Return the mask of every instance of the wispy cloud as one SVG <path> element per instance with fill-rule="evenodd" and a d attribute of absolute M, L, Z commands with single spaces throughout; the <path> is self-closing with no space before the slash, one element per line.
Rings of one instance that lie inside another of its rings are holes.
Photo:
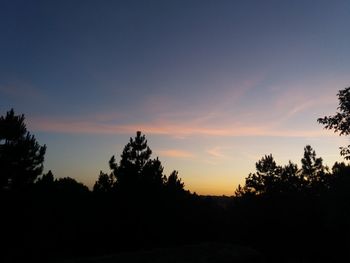
<path fill-rule="evenodd" d="M 180 158 L 193 158 L 194 156 L 194 154 L 188 151 L 181 150 L 177 149 L 169 149 L 165 150 L 157 150 L 156 152 L 163 156 L 169 157 Z"/>
<path fill-rule="evenodd" d="M 34 100 L 39 100 L 44 98 L 43 94 L 37 89 L 35 88 L 31 85 L 25 82 L 21 81 L 11 81 L 13 82 L 5 83 L 0 83 L 0 93 L 4 96 L 8 96 L 12 98 L 18 99 L 22 99 L 29 100 L 27 99 Z"/>
<path fill-rule="evenodd" d="M 276 99 L 275 106 L 277 111 L 286 112 L 287 117 L 290 117 L 296 114 L 304 112 L 316 107 L 324 107 L 330 105 L 336 105 L 337 101 L 336 94 L 338 90 L 342 88 L 344 82 L 345 76 L 341 77 L 334 78 L 328 76 L 328 78 L 305 80 L 301 83 L 295 83 L 284 86 L 282 90 L 276 91 L 279 93 Z M 348 79 L 348 76 L 345 78 Z"/>
<path fill-rule="evenodd" d="M 223 152 L 223 148 L 218 146 L 214 147 L 205 151 L 211 156 L 215 158 L 224 158 L 225 156 Z"/>
<path fill-rule="evenodd" d="M 303 137 L 315 137 L 334 136 L 331 132 L 311 126 L 295 126 L 289 119 L 295 115 L 323 107 L 335 101 L 335 91 L 327 91 L 325 83 L 320 89 L 322 94 L 314 94 L 302 85 L 289 87 L 285 89 L 273 89 L 273 101 L 259 101 L 255 107 L 249 107 L 246 112 L 241 111 L 238 115 L 230 108 L 235 107 L 232 102 L 239 100 L 249 95 L 248 91 L 259 84 L 261 78 L 256 78 L 246 83 L 241 83 L 239 87 L 234 87 L 230 94 L 230 88 L 226 89 L 227 93 L 220 103 L 214 99 L 214 103 L 206 101 L 199 105 L 192 106 L 191 110 L 180 105 L 176 105 L 165 97 L 159 96 L 149 101 L 135 113 L 131 116 L 147 116 L 147 120 L 139 121 L 130 119 L 125 112 L 114 114 L 109 112 L 96 113 L 84 116 L 53 118 L 36 117 L 30 119 L 30 127 L 37 131 L 64 133 L 107 134 L 134 134 L 137 129 L 147 134 L 170 136 L 176 138 L 185 138 L 191 136 L 210 136 L 223 137 L 246 136 Z M 208 154 L 220 156 L 220 149 L 210 149 Z"/>
<path fill-rule="evenodd" d="M 176 137 L 197 136 L 221 136 L 225 137 L 230 136 L 268 136 L 291 137 L 305 137 L 326 136 L 330 134 L 321 129 L 315 130 L 299 130 L 276 128 L 274 124 L 268 123 L 259 126 L 240 124 L 241 123 L 230 124 L 212 127 L 210 124 L 198 124 L 187 121 L 185 122 L 155 122 L 147 124 L 143 123 L 118 124 L 108 123 L 103 123 L 96 121 L 78 121 L 59 119 L 37 118 L 32 118 L 29 123 L 32 129 L 36 131 L 52 132 L 57 133 L 71 133 L 94 134 L 132 134 L 139 130 L 146 134 L 165 135 Z"/>

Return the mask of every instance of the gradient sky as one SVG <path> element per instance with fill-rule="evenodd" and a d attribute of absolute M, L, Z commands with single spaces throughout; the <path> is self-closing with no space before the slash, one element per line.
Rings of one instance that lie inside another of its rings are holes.
<path fill-rule="evenodd" d="M 249 172 L 255 171 L 255 162 L 265 154 L 272 153 L 279 164 L 284 164 L 291 160 L 299 164 L 305 145 L 310 144 L 329 166 L 340 159 L 338 146 L 349 144 L 347 139 L 325 130 L 316 122 L 317 118 L 335 113 L 337 105 L 337 91 L 350 85 L 350 1 L 201 1 L 32 1 L 0 0 L 0 115 L 13 107 L 17 113 L 25 113 L 29 130 L 34 133 L 39 143 L 47 145 L 45 171 L 51 169 L 56 177 L 70 176 L 92 187 L 101 169 L 108 172 L 108 160 L 114 154 L 119 157 L 123 147 L 138 129 L 146 134 L 154 157 L 159 156 L 168 174 L 176 168 L 188 189 L 201 194 L 232 195 L 238 183 L 242 184 Z"/>

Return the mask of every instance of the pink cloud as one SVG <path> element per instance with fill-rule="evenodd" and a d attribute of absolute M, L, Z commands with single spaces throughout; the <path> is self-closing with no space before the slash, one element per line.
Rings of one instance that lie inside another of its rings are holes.
<path fill-rule="evenodd" d="M 154 120 L 161 122 L 164 122 L 168 120 L 188 120 L 192 123 L 197 123 L 198 125 L 226 118 L 230 115 L 230 110 L 235 107 L 235 103 L 240 101 L 249 91 L 259 85 L 259 83 L 265 78 L 265 73 L 261 73 L 254 76 L 249 76 L 249 78 L 239 81 L 230 78 L 219 80 L 216 87 L 211 87 L 214 89 L 219 88 L 221 92 L 209 92 L 201 95 L 199 101 L 198 98 L 193 98 L 192 104 L 183 104 L 181 100 L 177 100 L 164 94 L 159 94 L 146 98 L 143 105 L 141 105 L 142 111 L 154 116 Z"/>
<path fill-rule="evenodd" d="M 345 88 L 344 83 L 348 83 L 348 76 L 339 76 L 335 77 L 329 76 L 325 76 L 317 79 L 302 80 L 304 81 L 298 83 L 288 84 L 281 89 L 276 90 L 276 92 L 279 92 L 275 104 L 276 110 L 284 112 L 285 110 L 288 116 L 292 116 L 298 113 L 304 112 L 312 108 L 319 107 L 324 107 L 327 105 L 337 105 L 337 99 L 336 95 L 339 89 Z"/>
<path fill-rule="evenodd" d="M 210 124 L 199 124 L 191 121 L 181 122 L 155 122 L 147 124 L 143 123 L 117 124 L 103 123 L 96 121 L 79 121 L 54 119 L 36 118 L 29 121 L 32 130 L 37 131 L 61 133 L 105 134 L 133 134 L 139 130 L 146 134 L 166 135 L 176 137 L 199 136 L 269 136 L 292 137 L 317 137 L 330 135 L 331 133 L 321 129 L 313 130 L 297 130 L 278 128 L 272 123 L 268 123 L 259 126 L 240 124 L 239 123 L 228 125 L 224 125 L 212 127 Z"/>
<path fill-rule="evenodd" d="M 38 91 L 40 90 L 38 90 L 31 85 L 25 82 L 16 80 L 6 84 L 0 85 L 0 94 L 3 94 L 14 98 L 21 99 L 39 100 L 44 98 L 43 94 Z"/>
<path fill-rule="evenodd" d="M 222 147 L 213 147 L 215 148 L 208 149 L 206 152 L 213 157 L 218 158 L 224 158 L 225 156 L 222 151 L 223 150 Z"/>
<path fill-rule="evenodd" d="M 306 89 L 304 85 L 289 86 L 282 90 L 273 90 L 277 93 L 277 100 L 272 104 L 265 107 L 257 107 L 245 113 L 232 114 L 233 102 L 241 99 L 251 88 L 256 87 L 264 76 L 263 74 L 241 83 L 231 83 L 227 81 L 221 85 L 226 85 L 225 94 L 221 94 L 221 101 L 216 98 L 197 106 L 192 107 L 191 111 L 183 107 L 176 107 L 172 101 L 165 97 L 159 96 L 155 99 L 150 99 L 141 111 L 153 118 L 147 122 L 125 122 L 128 116 L 111 113 L 98 113 L 86 116 L 67 118 L 32 118 L 29 122 L 32 128 L 37 131 L 65 133 L 110 134 L 134 134 L 138 129 L 146 134 L 164 135 L 179 138 L 185 138 L 189 136 L 220 136 L 224 137 L 237 136 L 267 136 L 290 137 L 315 137 L 332 136 L 334 134 L 321 128 L 297 130 L 287 126 L 286 121 L 294 115 L 336 101 L 335 92 L 329 91 L 322 85 L 322 93 L 317 96 Z M 219 152 L 211 151 L 212 156 Z M 314 86 L 320 83 L 310 83 Z M 122 119 L 124 124 L 118 124 Z"/>
<path fill-rule="evenodd" d="M 178 158 L 193 158 L 194 156 L 194 154 L 190 152 L 176 149 L 170 149 L 166 150 L 159 150 L 156 152 L 163 156 Z"/>

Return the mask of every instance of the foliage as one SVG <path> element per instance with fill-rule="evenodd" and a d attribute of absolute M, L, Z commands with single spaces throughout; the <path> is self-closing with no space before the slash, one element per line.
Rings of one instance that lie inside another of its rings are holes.
<path fill-rule="evenodd" d="M 239 186 L 236 191 L 236 197 L 214 197 L 191 195 L 184 188 L 184 184 L 178 176 L 178 171 L 173 171 L 167 178 L 160 160 L 151 158 L 151 151 L 144 136 L 138 131 L 125 147 L 118 163 L 113 155 L 109 161 L 110 173 L 101 172 L 94 186 L 94 194 L 90 194 L 86 186 L 69 177 L 56 179 L 51 171 L 36 179 L 34 186 L 27 192 L 4 191 L 0 193 L 0 199 L 2 206 L 2 239 L 6 241 L 2 245 L 2 262 L 41 261 L 58 261 L 65 258 L 78 261 L 93 256 L 112 254 L 127 255 L 121 252 L 161 247 L 182 246 L 186 244 L 203 244 L 203 242 L 228 242 L 253 247 L 262 253 L 267 262 L 338 262 L 349 261 L 348 252 L 349 242 L 340 237 L 350 236 L 350 166 L 343 163 L 336 163 L 330 172 L 310 146 L 305 147 L 300 169 L 292 161 L 285 165 L 278 165 L 271 155 L 265 155 L 256 164 L 256 171 L 248 176 L 243 187 Z M 25 132 L 24 117 L 20 117 L 6 128 L 2 123 L 1 135 L 12 141 Z M 232 247 L 220 251 L 220 245 L 213 247 L 216 254 L 201 253 L 211 247 L 201 246 L 199 260 L 208 261 L 218 261 L 217 252 L 228 258 Z M 188 252 L 193 255 L 193 245 Z M 114 260 L 104 256 L 103 260 Z M 17 170 L 17 163 L 12 166 Z M 145 260 L 142 253 L 140 260 Z"/>
<path fill-rule="evenodd" d="M 165 184 L 169 192 L 175 192 L 173 193 L 184 191 L 184 184 L 178 176 L 178 171 L 173 171 L 169 176 Z"/>
<path fill-rule="evenodd" d="M 317 158 L 315 151 L 308 144 L 304 149 L 304 155 L 301 160 L 302 168 L 298 170 L 298 166 L 290 161 L 287 165 L 283 166 L 277 165 L 272 155 L 266 155 L 256 163 L 256 172 L 249 174 L 245 181 L 245 185 L 243 187 L 239 185 L 235 193 L 236 196 L 247 196 L 252 195 L 256 196 L 263 195 L 290 194 L 294 194 L 302 192 L 319 191 L 323 190 L 328 187 L 329 179 L 328 168 L 324 166 L 322 158 Z"/>
<path fill-rule="evenodd" d="M 68 177 L 60 178 L 55 179 L 53 174 L 51 170 L 39 177 L 35 183 L 35 188 L 34 188 L 37 192 L 47 196 L 55 197 L 53 196 L 75 196 L 83 194 L 87 194 L 89 191 L 88 187 L 72 178 Z"/>
<path fill-rule="evenodd" d="M 260 160 L 256 163 L 256 168 L 257 172 L 249 174 L 246 180 L 244 187 L 239 186 L 236 191 L 236 195 L 242 196 L 243 195 L 252 195 L 277 194 L 286 190 L 294 185 L 289 182 L 295 180 L 297 167 L 290 162 L 287 166 L 284 167 L 277 165 L 272 155 L 271 155 L 266 155 Z"/>
<path fill-rule="evenodd" d="M 167 178 L 164 174 L 164 169 L 158 157 L 154 159 L 151 159 L 152 151 L 148 145 L 145 136 L 138 130 L 135 138 L 130 138 L 129 142 L 126 144 L 121 155 L 121 159 L 118 164 L 114 156 L 110 158 L 109 165 L 111 172 L 109 175 L 101 171 L 99 177 L 94 186 L 94 192 L 104 192 L 106 193 L 115 191 L 117 194 L 132 196 L 161 196 L 165 191 L 177 193 L 184 192 L 184 185 L 178 177 L 178 173 L 175 171 Z"/>
<path fill-rule="evenodd" d="M 89 191 L 88 187 L 72 178 L 68 177 L 63 177 L 65 178 L 60 178 L 55 180 L 54 185 L 55 183 L 55 188 L 58 193 L 73 195 L 85 194 L 89 192 Z"/>
<path fill-rule="evenodd" d="M 339 133 L 339 135 L 350 135 L 350 87 L 344 89 L 339 91 L 337 95 L 338 96 L 339 104 L 338 108 L 339 112 L 332 116 L 326 116 L 317 120 L 321 124 L 323 124 L 325 129 L 334 130 L 335 133 Z M 350 160 L 350 145 L 346 147 L 340 147 L 341 154 L 346 160 Z"/>
<path fill-rule="evenodd" d="M 307 145 L 304 149 L 304 156 L 301 160 L 302 168 L 300 172 L 304 186 L 314 189 L 327 188 L 328 180 L 328 167 L 324 166 L 322 158 L 317 158 L 315 152 L 311 146 Z"/>
<path fill-rule="evenodd" d="M 0 190 L 7 189 L 9 190 L 14 189 L 23 189 L 34 183 L 35 179 L 43 172 L 43 165 L 46 146 L 40 146 L 33 135 L 28 132 L 24 120 L 25 120 L 24 115 L 15 115 L 14 110 L 12 109 L 4 116 L 0 116 L 0 167 L 1 171 L 0 176 Z"/>
<path fill-rule="evenodd" d="M 265 156 L 260 160 L 256 163 L 256 168 L 257 172 L 249 174 L 246 180 L 246 186 L 248 189 L 252 189 L 252 193 L 253 192 L 257 195 L 262 194 L 268 192 L 273 185 L 277 178 L 276 179 L 277 172 L 280 168 L 281 167 L 277 167 L 276 163 L 273 158 L 272 155 L 267 155 L 269 156 Z"/>
<path fill-rule="evenodd" d="M 112 192 L 114 186 L 115 180 L 115 179 L 112 173 L 109 176 L 108 174 L 101 171 L 100 172 L 98 179 L 95 183 L 93 187 L 93 191 L 97 193 L 105 193 Z"/>
<path fill-rule="evenodd" d="M 121 191 L 131 192 L 140 190 L 141 186 L 141 182 L 144 174 L 143 173 L 145 166 L 148 165 L 152 152 L 148 146 L 144 135 L 142 135 L 140 131 L 138 131 L 135 138 L 130 138 L 129 143 L 125 146 L 121 155 L 121 159 L 119 165 L 112 163 L 113 155 L 110 162 L 110 167 L 114 166 L 113 173 L 116 178 L 116 187 Z"/>
<path fill-rule="evenodd" d="M 53 186 L 55 181 L 54 176 L 51 170 L 49 170 L 48 173 L 44 174 L 40 177 L 39 177 L 35 183 L 35 187 L 38 189 L 43 190 L 52 190 Z"/>

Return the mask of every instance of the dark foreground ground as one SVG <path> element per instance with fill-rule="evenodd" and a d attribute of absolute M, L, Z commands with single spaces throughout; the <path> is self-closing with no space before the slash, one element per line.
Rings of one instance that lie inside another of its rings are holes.
<path fill-rule="evenodd" d="M 171 263 L 246 263 L 256 263 L 265 262 L 260 254 L 256 251 L 250 248 L 228 244 L 210 243 L 205 243 L 197 245 L 191 245 L 174 248 L 163 248 L 134 252 L 122 253 L 114 255 L 110 255 L 101 257 L 85 258 L 64 261 L 60 261 L 60 263 L 164 263 L 162 262 Z"/>
<path fill-rule="evenodd" d="M 251 248 L 237 245 L 220 243 L 203 243 L 196 245 L 191 245 L 169 248 L 160 248 L 147 250 L 143 250 L 135 252 L 127 252 L 111 255 L 96 257 L 83 258 L 54 262 L 57 263 L 164 263 L 244 263 L 278 263 L 323 263 L 333 262 L 333 260 L 324 259 L 324 260 L 318 258 L 313 260 L 309 258 L 295 257 L 292 255 L 281 255 L 277 257 L 269 256 L 265 256 L 256 250 Z"/>

